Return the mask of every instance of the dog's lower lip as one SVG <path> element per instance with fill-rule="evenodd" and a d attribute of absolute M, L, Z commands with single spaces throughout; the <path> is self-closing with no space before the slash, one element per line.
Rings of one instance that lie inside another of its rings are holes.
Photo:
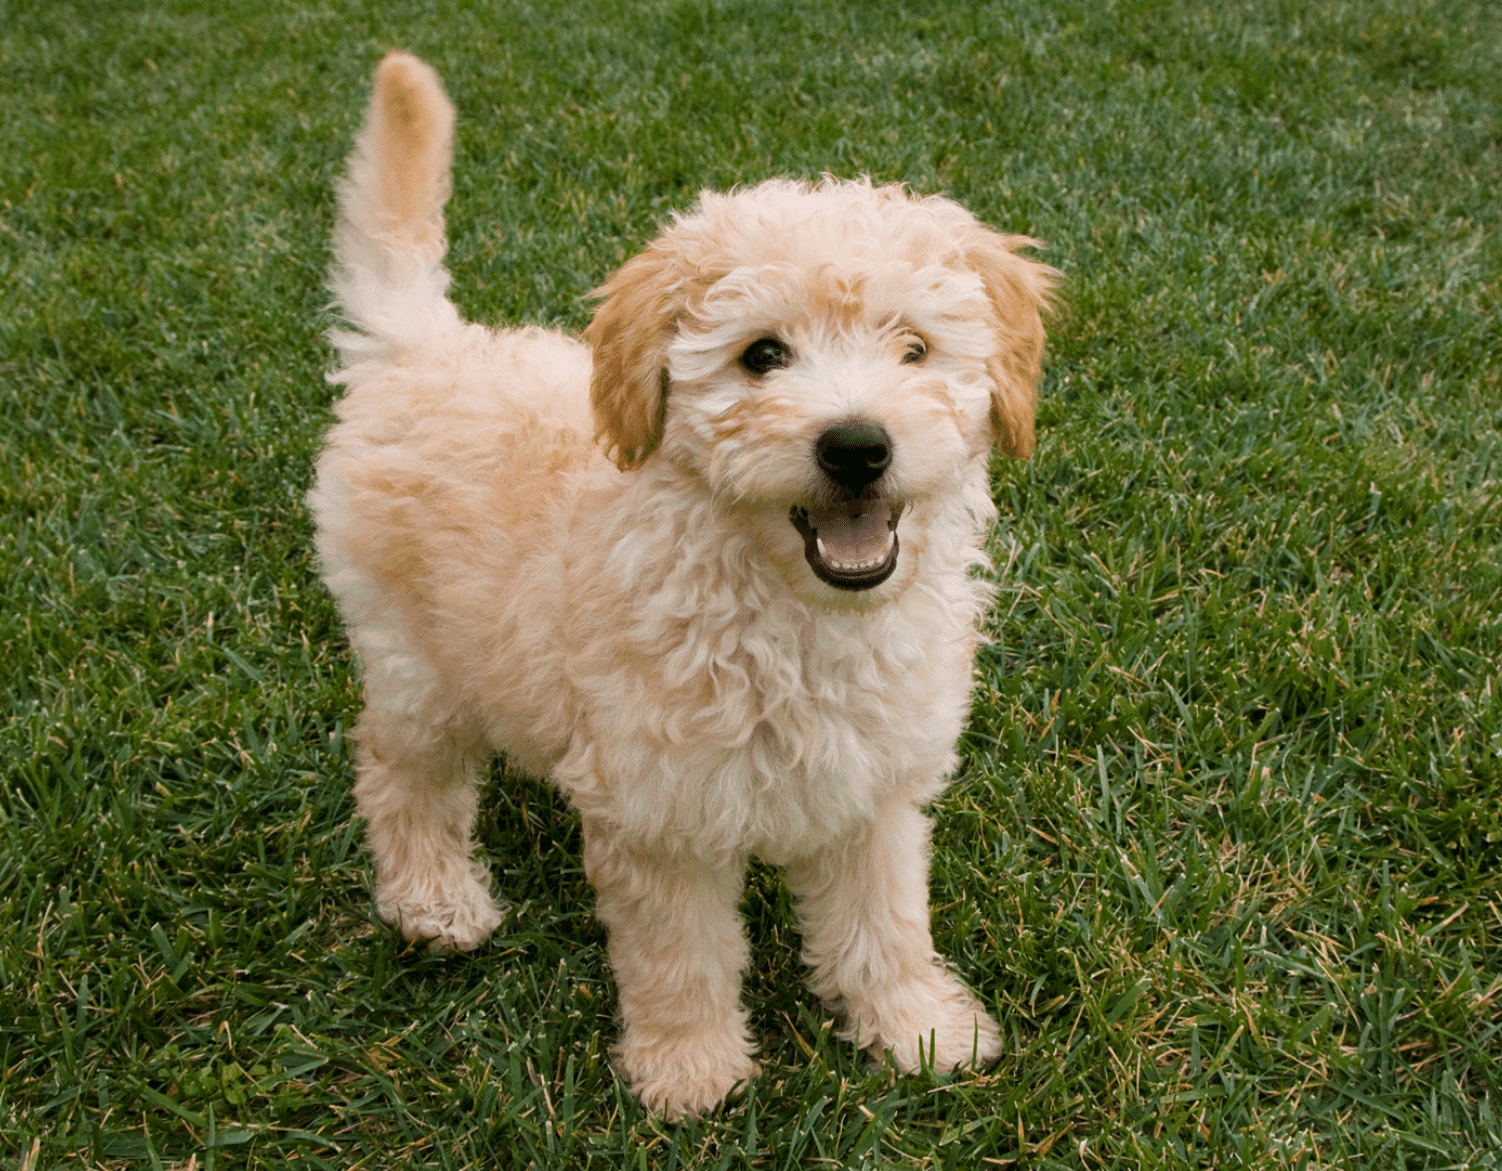
<path fill-rule="evenodd" d="M 864 519 L 866 529 L 872 528 L 876 513 L 885 512 L 884 520 L 887 530 L 887 547 L 871 556 L 847 560 L 838 560 L 830 556 L 809 508 L 794 505 L 788 518 L 803 538 L 805 558 L 816 576 L 833 587 L 851 591 L 861 591 L 873 588 L 887 580 L 895 570 L 900 550 L 899 538 L 896 531 L 901 510 L 878 500 L 848 506 L 857 519 Z"/>

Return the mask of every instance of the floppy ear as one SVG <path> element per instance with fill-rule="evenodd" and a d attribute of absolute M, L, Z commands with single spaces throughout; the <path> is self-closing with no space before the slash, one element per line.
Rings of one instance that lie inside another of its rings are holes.
<path fill-rule="evenodd" d="M 596 421 L 596 438 L 605 440 L 607 453 L 623 472 L 641 465 L 661 441 L 666 404 L 668 348 L 680 306 L 675 254 L 660 240 L 624 264 L 595 294 L 606 297 L 584 335 L 594 354 L 590 393 Z"/>
<path fill-rule="evenodd" d="M 981 279 L 996 321 L 998 348 L 989 365 L 993 383 L 993 418 L 997 446 L 1004 456 L 1027 459 L 1035 447 L 1034 410 L 1045 340 L 1041 315 L 1049 306 L 1049 294 L 1059 273 L 1055 269 L 1018 255 L 1016 249 L 1038 245 L 1036 241 L 1022 236 L 1003 236 L 976 225 L 960 246 L 966 265 Z"/>

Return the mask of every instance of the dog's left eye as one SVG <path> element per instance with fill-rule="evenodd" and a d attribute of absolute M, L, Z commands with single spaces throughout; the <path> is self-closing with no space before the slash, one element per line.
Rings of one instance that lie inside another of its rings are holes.
<path fill-rule="evenodd" d="M 919 339 L 912 339 L 906 344 L 902 360 L 902 364 L 917 364 L 925 358 L 927 353 L 927 345 Z"/>
<path fill-rule="evenodd" d="M 773 369 L 786 367 L 792 358 L 790 352 L 785 344 L 775 337 L 764 337 L 752 343 L 743 353 L 740 359 L 741 365 L 754 376 L 761 376 Z"/>

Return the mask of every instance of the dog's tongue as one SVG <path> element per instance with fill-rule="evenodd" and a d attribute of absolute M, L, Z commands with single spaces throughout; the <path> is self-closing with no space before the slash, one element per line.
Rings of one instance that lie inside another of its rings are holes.
<path fill-rule="evenodd" d="M 893 537 L 891 508 L 883 502 L 863 501 L 830 508 L 809 510 L 807 523 L 816 532 L 819 555 L 831 569 L 847 571 L 875 566 L 885 560 L 890 550 Z"/>

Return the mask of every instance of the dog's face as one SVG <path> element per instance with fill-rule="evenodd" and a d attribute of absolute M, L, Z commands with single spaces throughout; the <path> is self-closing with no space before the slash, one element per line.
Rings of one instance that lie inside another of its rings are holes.
<path fill-rule="evenodd" d="M 911 197 L 899 188 L 827 181 L 817 186 L 775 180 L 743 193 L 709 195 L 603 286 L 604 301 L 586 335 L 595 353 L 591 394 L 601 434 L 622 469 L 665 458 L 703 478 L 717 505 L 749 516 L 765 553 L 804 600 L 841 607 L 880 605 L 911 582 L 936 499 L 954 495 L 995 443 L 1005 454 L 1025 458 L 1033 448 L 1033 403 L 1044 339 L 1040 317 L 1053 271 L 1014 253 L 1028 240 L 998 236 L 947 199 Z"/>

